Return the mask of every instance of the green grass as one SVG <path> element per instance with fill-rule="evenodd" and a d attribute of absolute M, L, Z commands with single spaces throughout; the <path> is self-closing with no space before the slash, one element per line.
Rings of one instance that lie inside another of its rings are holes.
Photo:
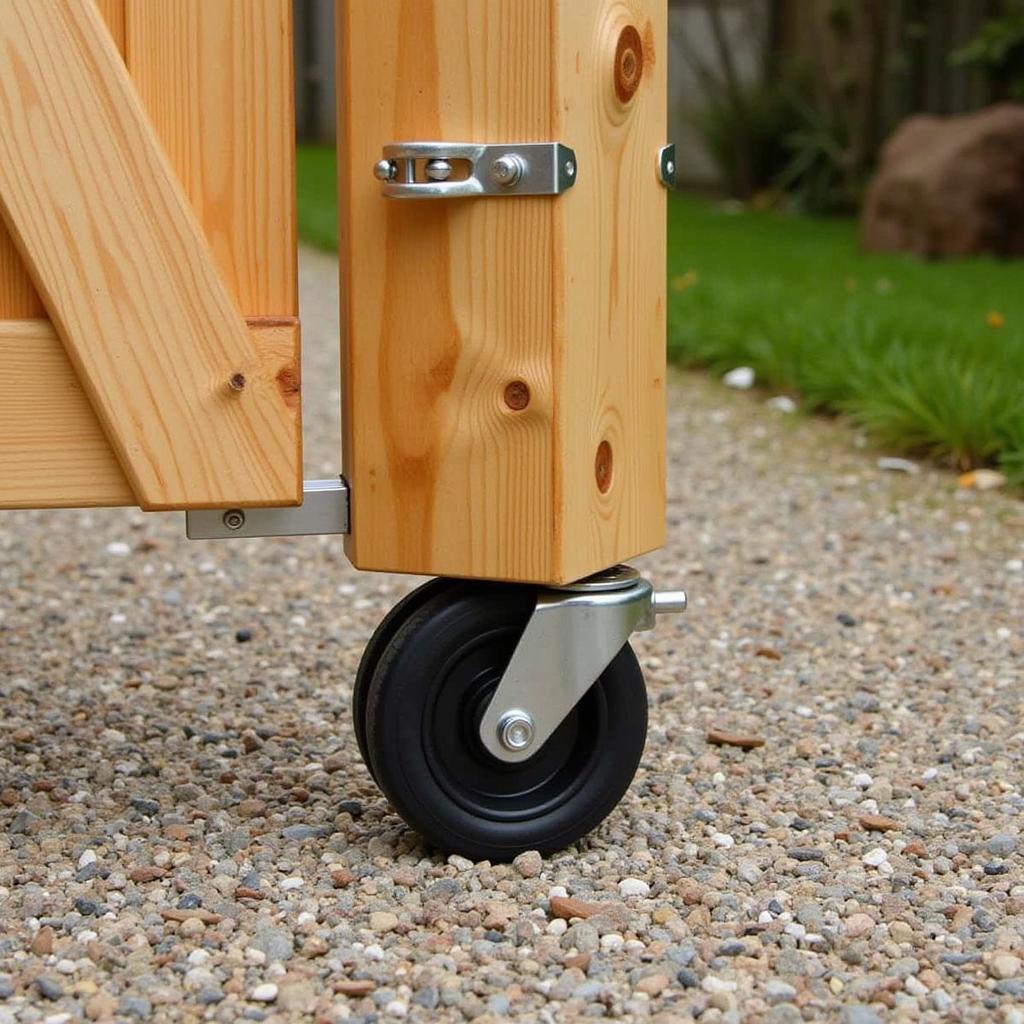
<path fill-rule="evenodd" d="M 793 395 L 807 411 L 846 414 L 887 450 L 930 457 L 956 468 L 998 464 L 1015 482 L 1024 486 L 1024 264 L 981 260 L 926 264 L 908 257 L 864 254 L 858 250 L 855 225 L 847 221 L 795 217 L 773 212 L 727 212 L 715 204 L 685 196 L 672 196 L 669 213 L 669 354 L 676 363 L 723 372 L 741 364 L 754 367 L 761 386 Z M 337 248 L 334 151 L 317 147 L 299 147 L 299 232 L 307 242 L 329 249 Z M 989 326 L 988 317 L 995 312 L 1005 321 L 1002 327 Z"/>
<path fill-rule="evenodd" d="M 987 259 L 927 264 L 905 256 L 866 254 L 859 251 L 853 222 L 802 218 L 774 212 L 729 212 L 720 206 L 684 196 L 673 196 L 670 206 L 669 351 L 675 361 L 720 372 L 742 364 L 754 367 L 761 385 L 793 395 L 807 410 L 845 413 L 885 448 L 931 457 L 957 468 L 998 464 L 1019 483 L 1024 483 L 1024 263 L 1001 263 Z"/>
<path fill-rule="evenodd" d="M 298 231 L 303 241 L 320 248 L 336 251 L 338 244 L 336 151 L 332 148 L 306 145 L 299 145 L 297 156 L 298 202 Z"/>

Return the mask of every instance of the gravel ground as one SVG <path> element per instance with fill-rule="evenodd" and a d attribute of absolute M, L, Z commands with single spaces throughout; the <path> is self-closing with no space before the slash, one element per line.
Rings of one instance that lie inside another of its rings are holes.
<path fill-rule="evenodd" d="M 364 640 L 411 580 L 354 573 L 333 539 L 187 544 L 180 517 L 121 512 L 4 514 L 0 519 L 0 691 L 5 714 L 0 759 L 0 1021 L 139 1020 L 570 1020 L 580 1016 L 738 1022 L 945 1020 L 1024 1022 L 1024 801 L 1021 797 L 1024 507 L 1006 495 L 957 492 L 949 475 L 882 473 L 848 430 L 782 413 L 698 377 L 676 376 L 672 389 L 669 551 L 642 561 L 660 586 L 690 589 L 691 613 L 636 639 L 652 688 L 651 732 L 641 769 L 624 803 L 592 837 L 561 856 L 496 865 L 432 856 L 388 809 L 358 758 L 348 716 L 351 683 Z M 307 253 L 304 265 L 310 474 L 337 470 L 333 263 Z M 752 750 L 707 741 L 714 728 L 764 743 Z"/>

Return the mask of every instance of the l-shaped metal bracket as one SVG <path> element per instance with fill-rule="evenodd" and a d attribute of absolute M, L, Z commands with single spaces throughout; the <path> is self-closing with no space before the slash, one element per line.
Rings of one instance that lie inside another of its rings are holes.
<path fill-rule="evenodd" d="M 481 742 L 492 755 L 507 763 L 526 761 L 540 749 L 620 651 L 634 631 L 653 629 L 657 614 L 686 611 L 686 596 L 683 591 L 655 593 L 651 584 L 630 566 L 619 566 L 563 588 L 542 590 L 534 611 L 479 725 Z"/>
<path fill-rule="evenodd" d="M 345 534 L 350 532 L 350 498 L 348 484 L 342 477 L 333 479 L 304 481 L 303 490 L 303 503 L 299 506 L 276 508 L 239 508 L 186 511 L 186 536 L 193 540 Z"/>

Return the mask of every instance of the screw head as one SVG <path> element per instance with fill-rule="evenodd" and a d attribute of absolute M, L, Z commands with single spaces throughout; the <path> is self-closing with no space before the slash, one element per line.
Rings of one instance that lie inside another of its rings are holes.
<path fill-rule="evenodd" d="M 535 727 L 534 721 L 528 713 L 517 708 L 502 715 L 498 724 L 497 731 L 500 744 L 507 750 L 514 752 L 520 752 L 528 748 L 533 742 Z"/>
<path fill-rule="evenodd" d="M 434 159 L 427 162 L 425 170 L 426 176 L 430 181 L 443 182 L 449 179 L 452 173 L 452 166 L 447 160 L 441 159 Z"/>
<path fill-rule="evenodd" d="M 397 174 L 397 167 L 394 162 L 386 159 L 382 159 L 376 163 L 374 170 L 374 174 L 377 179 L 384 182 L 389 182 L 394 180 Z"/>
<path fill-rule="evenodd" d="M 572 178 L 576 175 L 576 166 L 574 160 L 567 160 L 564 166 L 564 170 L 567 177 Z"/>
<path fill-rule="evenodd" d="M 674 161 L 668 161 L 666 164 L 666 171 L 667 175 L 671 176 L 675 174 L 676 169 Z"/>
<path fill-rule="evenodd" d="M 223 524 L 228 530 L 235 531 L 239 530 L 244 526 L 246 519 L 244 511 L 240 509 L 230 509 L 225 512 L 222 518 Z"/>
<path fill-rule="evenodd" d="M 515 186 L 521 179 L 526 169 L 525 161 L 517 154 L 512 153 L 497 158 L 493 163 L 491 169 L 491 175 L 495 182 L 504 187 L 509 188 Z"/>

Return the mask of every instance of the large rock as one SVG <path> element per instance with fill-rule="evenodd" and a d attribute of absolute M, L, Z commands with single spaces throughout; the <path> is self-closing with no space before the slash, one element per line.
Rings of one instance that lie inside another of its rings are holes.
<path fill-rule="evenodd" d="M 861 220 L 863 246 L 871 250 L 909 251 L 925 258 L 959 257 L 983 252 L 1005 257 L 1024 255 L 1024 105 L 1001 104 L 973 114 L 952 117 L 914 116 L 897 129 L 882 149 L 879 169 L 867 193 Z"/>

